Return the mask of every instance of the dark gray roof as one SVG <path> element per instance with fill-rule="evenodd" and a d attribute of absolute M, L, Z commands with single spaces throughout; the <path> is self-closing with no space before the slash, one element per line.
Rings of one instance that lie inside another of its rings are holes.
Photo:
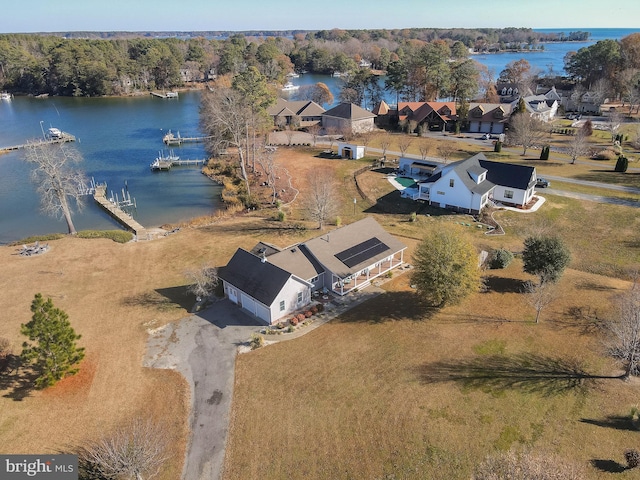
<path fill-rule="evenodd" d="M 323 113 L 323 116 L 328 116 L 342 118 L 344 119 L 357 120 L 376 117 L 376 115 L 371 112 L 351 103 L 341 103 L 335 107 Z"/>
<path fill-rule="evenodd" d="M 357 272 L 366 267 L 406 248 L 404 244 L 387 232 L 370 216 L 364 219 L 337 229 L 305 242 L 305 246 L 309 251 L 325 269 L 342 278 Z M 348 266 L 336 257 L 342 252 L 374 238 L 386 245 L 385 249 L 355 265 Z"/>
<path fill-rule="evenodd" d="M 490 161 L 485 159 L 479 161 L 480 165 L 488 170 L 487 179 L 497 185 L 525 190 L 535 183 L 534 176 L 535 167 Z"/>
<path fill-rule="evenodd" d="M 219 277 L 240 290 L 267 306 L 271 305 L 292 274 L 273 264 L 268 261 L 264 261 L 260 258 L 243 249 L 238 249 L 226 266 L 219 270 Z"/>

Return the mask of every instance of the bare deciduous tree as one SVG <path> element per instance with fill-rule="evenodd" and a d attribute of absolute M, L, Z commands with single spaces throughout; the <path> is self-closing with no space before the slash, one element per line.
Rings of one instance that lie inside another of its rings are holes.
<path fill-rule="evenodd" d="M 432 144 L 431 140 L 424 138 L 419 141 L 418 145 L 418 149 L 420 153 L 422 160 L 426 160 L 426 159 L 432 148 Z"/>
<path fill-rule="evenodd" d="M 437 151 L 440 157 L 447 163 L 448 163 L 451 157 L 456 149 L 453 143 L 446 141 L 442 141 L 438 143 Z"/>
<path fill-rule="evenodd" d="M 554 301 L 555 297 L 554 292 L 554 285 L 550 282 L 545 282 L 540 284 L 536 284 L 533 282 L 529 281 L 525 283 L 524 292 L 527 303 L 533 307 L 536 311 L 536 317 L 535 322 L 539 324 L 539 318 L 542 311 L 545 308 Z"/>
<path fill-rule="evenodd" d="M 611 134 L 612 142 L 616 139 L 615 138 L 619 131 L 623 121 L 623 116 L 618 112 L 614 110 L 609 112 L 606 124 L 607 131 Z"/>
<path fill-rule="evenodd" d="M 252 119 L 251 111 L 240 93 L 230 88 L 220 88 L 203 93 L 201 102 L 200 119 L 203 130 L 210 137 L 207 141 L 207 148 L 214 154 L 219 150 L 220 146 L 226 143 L 237 148 L 242 177 L 245 182 L 247 193 L 250 194 L 249 180 L 247 175 L 244 148 L 247 142 L 249 124 Z"/>
<path fill-rule="evenodd" d="M 398 148 L 400 149 L 402 157 L 404 157 L 406 152 L 411 145 L 413 141 L 413 138 L 409 136 L 403 135 L 398 138 Z"/>
<path fill-rule="evenodd" d="M 587 154 L 589 150 L 589 146 L 587 138 L 585 131 L 581 127 L 577 133 L 572 139 L 569 143 L 567 152 L 572 159 L 571 164 L 575 164 L 578 157 Z"/>
<path fill-rule="evenodd" d="M 312 139 L 312 143 L 313 147 L 315 147 L 322 128 L 320 124 L 318 123 L 317 123 L 307 127 L 307 132 L 311 135 Z"/>
<path fill-rule="evenodd" d="M 275 148 L 267 147 L 261 151 L 256 160 L 266 178 L 266 183 L 272 190 L 272 199 L 271 203 L 275 204 L 277 195 L 276 182 L 276 175 L 278 167 L 275 156 Z"/>
<path fill-rule="evenodd" d="M 384 159 L 386 157 L 386 153 L 390 146 L 392 142 L 392 138 L 390 134 L 389 133 L 385 133 L 380 137 L 379 142 L 380 147 L 382 150 L 382 155 Z"/>
<path fill-rule="evenodd" d="M 296 129 L 291 125 L 289 125 L 285 128 L 284 132 L 286 139 L 287 137 L 288 146 L 291 146 L 293 138 L 296 133 Z"/>
<path fill-rule="evenodd" d="M 200 268 L 186 271 L 185 275 L 191 283 L 187 288 L 187 292 L 194 294 L 197 300 L 198 301 L 211 295 L 214 291 L 219 282 L 218 272 L 217 268 L 208 264 L 204 264 Z"/>
<path fill-rule="evenodd" d="M 511 116 L 509 133 L 507 135 L 509 143 L 516 145 L 521 145 L 523 148 L 522 156 L 526 155 L 527 149 L 541 143 L 546 134 L 547 130 L 540 121 L 530 116 L 527 112 L 515 114 Z"/>
<path fill-rule="evenodd" d="M 330 171 L 324 170 L 311 175 L 309 179 L 309 190 L 306 194 L 306 206 L 312 219 L 318 222 L 319 229 L 323 229 L 325 224 L 332 215 L 334 215 L 337 209 L 337 190 L 335 185 L 335 181 Z"/>
<path fill-rule="evenodd" d="M 162 428 L 158 425 L 149 420 L 136 419 L 129 425 L 119 429 L 112 434 L 80 449 L 79 458 L 81 465 L 106 478 L 139 480 L 150 479 L 158 475 L 163 464 L 168 457 L 168 441 Z"/>
<path fill-rule="evenodd" d="M 72 218 L 72 210 L 69 201 L 73 199 L 80 210 L 83 205 L 83 196 L 84 174 L 76 167 L 82 159 L 78 151 L 73 147 L 63 144 L 48 144 L 36 142 L 27 145 L 25 152 L 26 160 L 34 165 L 32 172 L 32 180 L 37 186 L 37 190 L 40 195 L 42 211 L 51 216 L 59 216 L 64 218 L 67 224 L 69 234 L 77 234 Z"/>
<path fill-rule="evenodd" d="M 618 301 L 618 316 L 616 320 L 609 321 L 606 326 L 607 336 L 605 341 L 607 350 L 610 356 L 616 359 L 623 365 L 624 371 L 622 378 L 626 380 L 632 375 L 640 375 L 640 286 L 634 283 L 634 288 L 624 294 Z"/>

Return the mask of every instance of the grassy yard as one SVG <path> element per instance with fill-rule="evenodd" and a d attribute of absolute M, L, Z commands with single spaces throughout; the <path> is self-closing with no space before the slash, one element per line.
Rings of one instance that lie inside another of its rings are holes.
<path fill-rule="evenodd" d="M 136 416 L 149 416 L 162 422 L 174 449 L 161 477 L 166 480 L 178 479 L 188 436 L 188 388 L 176 372 L 148 370 L 140 367 L 149 330 L 185 317 L 194 299 L 184 295 L 185 271 L 207 262 L 224 266 L 237 247 L 250 248 L 261 239 L 284 247 L 319 234 L 314 223 L 307 220 L 303 202 L 308 178 L 320 169 L 330 169 L 336 177 L 340 218 L 346 224 L 370 214 L 413 249 L 425 230 L 447 224 L 465 233 L 480 249 L 506 247 L 518 252 L 527 233 L 538 231 L 555 231 L 571 245 L 573 263 L 559 285 L 557 301 L 542 313 L 542 324 L 533 324 L 534 313 L 517 293 L 525 276 L 518 261 L 505 271 L 490 273 L 487 292 L 477 294 L 458 307 L 433 312 L 420 306 L 404 275 L 385 285 L 386 293 L 297 340 L 265 348 L 239 357 L 225 478 L 468 478 L 472 468 L 485 454 L 517 446 L 558 453 L 561 457 L 585 466 L 588 478 L 608 477 L 589 462 L 603 466 L 623 462 L 623 449 L 637 447 L 637 434 L 615 422 L 637 403 L 638 384 L 590 377 L 616 375 L 615 366 L 601 355 L 596 320 L 610 316 L 610 299 L 630 285 L 621 279 L 640 267 L 639 220 L 638 210 L 550 196 L 536 215 L 507 212 L 495 214 L 506 230 L 506 236 L 489 237 L 468 218 L 402 199 L 386 179 L 384 170 L 367 172 L 357 177 L 364 199 L 353 184 L 353 172 L 371 162 L 319 159 L 311 149 L 279 149 L 278 159 L 292 175 L 301 196 L 286 209 L 286 221 L 275 221 L 275 207 L 229 218 L 201 219 L 199 228 L 184 228 L 177 234 L 150 242 L 119 244 L 106 239 L 65 238 L 51 241 L 48 254 L 26 258 L 16 255 L 16 247 L 0 247 L 0 306 L 3 312 L 0 336 L 10 339 L 15 354 L 21 350 L 20 324 L 30 321 L 29 304 L 38 291 L 66 311 L 87 352 L 78 374 L 45 391 L 34 391 L 13 373 L 0 379 L 0 441 L 3 453 L 56 452 L 95 438 Z M 418 211 L 417 221 L 409 222 L 411 212 Z M 627 471 L 616 478 L 633 478 Z"/>
<path fill-rule="evenodd" d="M 386 293 L 297 340 L 256 351 L 238 358 L 230 440 L 226 459 L 225 478 L 429 478 L 466 479 L 485 455 L 514 447 L 552 453 L 585 469 L 585 478 L 608 478 L 624 462 L 623 451 L 637 444 L 638 435 L 623 419 L 637 403 L 639 382 L 624 383 L 614 377 L 620 372 L 603 354 L 599 337 L 599 320 L 612 316 L 611 299 L 630 286 L 620 278 L 640 269 L 640 252 L 637 240 L 640 218 L 636 209 L 594 203 L 547 195 L 547 202 L 536 215 L 504 211 L 495 214 L 506 230 L 505 236 L 488 236 L 467 215 L 457 215 L 402 199 L 381 170 L 360 174 L 358 184 L 376 203 L 358 199 L 356 219 L 368 213 L 413 248 L 425 230 L 447 224 L 466 234 L 481 249 L 504 247 L 520 252 L 523 239 L 531 233 L 544 232 L 560 234 L 572 248 L 573 262 L 558 286 L 554 303 L 542 314 L 541 324 L 534 324 L 534 310 L 526 304 L 520 292 L 526 277 L 518 260 L 507 270 L 487 273 L 487 292 L 476 294 L 459 306 L 434 311 L 421 306 L 404 274 L 385 285 Z M 618 474 L 617 478 L 634 478 L 631 471 Z M 417 222 L 408 221 L 413 211 L 418 211 Z M 628 427 L 619 429 L 616 419 Z"/>
<path fill-rule="evenodd" d="M 604 277 L 569 270 L 558 288 L 558 300 L 544 312 L 541 325 L 532 323 L 533 313 L 515 290 L 524 278 L 518 262 L 508 269 L 489 276 L 488 291 L 474 296 L 458 307 L 432 312 L 419 304 L 404 274 L 386 286 L 386 293 L 356 308 L 331 323 L 295 341 L 272 346 L 238 357 L 231 432 L 224 477 L 228 479 L 263 478 L 431 478 L 468 479 L 473 467 L 489 453 L 515 448 L 532 449 L 537 453 L 551 452 L 586 469 L 585 478 L 607 478 L 605 473 L 588 465 L 608 461 L 623 463 L 623 450 L 637 444 L 638 433 L 629 428 L 617 428 L 613 419 L 626 415 L 637 402 L 638 385 L 596 376 L 613 376 L 619 372 L 600 355 L 594 315 L 606 316 L 608 300 L 627 284 Z M 616 478 L 634 478 L 632 471 Z"/>

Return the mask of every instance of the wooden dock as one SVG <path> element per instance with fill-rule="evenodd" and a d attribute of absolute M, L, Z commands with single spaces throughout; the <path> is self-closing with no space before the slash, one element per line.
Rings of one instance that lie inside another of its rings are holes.
<path fill-rule="evenodd" d="M 181 137 L 179 130 L 176 137 L 170 130 L 168 133 L 163 136 L 163 141 L 166 145 L 171 146 L 179 146 L 185 143 L 201 143 L 207 140 L 211 136 L 187 137 Z"/>
<path fill-rule="evenodd" d="M 179 96 L 177 92 L 165 92 L 167 93 L 153 92 L 152 90 L 151 95 L 158 98 L 167 99 L 171 99 L 178 98 Z"/>
<path fill-rule="evenodd" d="M 95 187 L 94 200 L 99 205 L 109 214 L 126 228 L 134 232 L 138 239 L 144 238 L 146 234 L 146 229 L 135 220 L 131 215 L 124 211 L 115 204 L 107 199 L 106 192 L 107 187 L 106 184 L 102 184 Z"/>
<path fill-rule="evenodd" d="M 150 166 L 151 170 L 156 171 L 168 171 L 174 166 L 195 166 L 207 164 L 205 159 L 161 159 L 157 158 Z"/>
<path fill-rule="evenodd" d="M 31 144 L 23 144 L 5 147 L 0 147 L 0 151 L 11 151 L 23 149 L 30 145 L 51 144 L 55 144 L 71 142 L 76 141 L 76 137 L 72 135 L 64 132 L 62 138 L 43 140 L 41 138 L 39 142 L 35 142 Z"/>

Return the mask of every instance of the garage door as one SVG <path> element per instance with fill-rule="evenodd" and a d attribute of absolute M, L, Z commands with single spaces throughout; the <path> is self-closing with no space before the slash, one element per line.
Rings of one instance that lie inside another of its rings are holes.
<path fill-rule="evenodd" d="M 256 303 L 256 316 L 264 321 L 268 324 L 270 323 L 270 312 L 268 308 L 258 303 Z"/>
<path fill-rule="evenodd" d="M 255 315 L 255 308 L 256 302 L 250 297 L 243 293 L 241 293 L 241 306 L 252 314 Z"/>

